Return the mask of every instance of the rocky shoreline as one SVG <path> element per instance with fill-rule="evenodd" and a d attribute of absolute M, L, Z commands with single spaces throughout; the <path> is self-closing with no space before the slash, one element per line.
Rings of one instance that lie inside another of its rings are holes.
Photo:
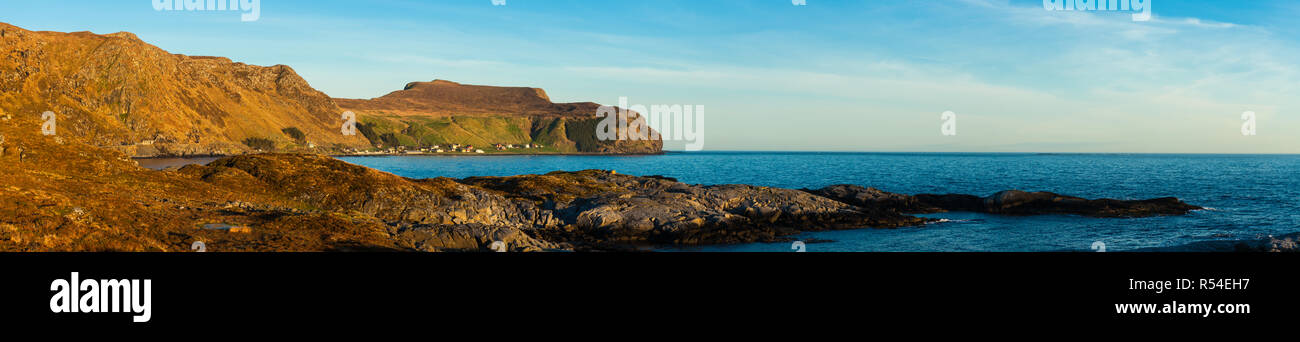
<path fill-rule="evenodd" d="M 787 241 L 791 235 L 812 231 L 871 228 L 884 229 L 915 227 L 934 221 L 910 214 L 965 209 L 925 197 L 896 194 L 846 184 L 817 190 L 798 190 L 745 185 L 692 185 L 664 176 L 632 176 L 603 169 L 505 177 L 410 179 L 315 154 L 255 154 L 224 157 L 208 163 L 156 171 L 143 168 L 124 154 L 8 129 L 9 145 L 24 145 L 20 152 L 0 154 L 0 204 L 0 247 L 0 251 L 187 251 L 198 241 L 210 251 L 625 251 L 648 245 L 695 245 Z M 1177 215 L 1195 207 L 1174 199 L 1145 201 L 1079 200 L 1062 196 L 1029 195 L 1025 201 L 1008 192 L 993 198 L 1003 214 L 1068 212 L 1097 217 L 1135 217 L 1147 215 Z"/>
<path fill-rule="evenodd" d="M 440 157 L 479 157 L 502 156 L 652 156 L 665 154 L 667 152 L 623 153 L 585 152 L 533 152 L 529 153 L 517 152 L 486 152 L 484 153 L 360 153 L 332 154 L 331 157 L 386 157 L 397 156 L 408 157 L 417 156 Z"/>
<path fill-rule="evenodd" d="M 395 249 L 423 251 L 490 251 L 498 241 L 509 251 L 578 250 L 582 251 L 627 250 L 643 245 L 695 245 L 785 241 L 787 236 L 804 232 L 843 229 L 916 227 L 933 221 L 907 214 L 965 209 L 930 200 L 925 195 L 909 196 L 843 184 L 818 190 L 798 190 L 742 185 L 689 185 L 664 176 L 638 177 L 605 170 L 591 170 L 505 177 L 410 179 L 338 161 L 330 157 L 300 154 L 265 154 L 223 158 L 205 166 L 191 165 L 172 172 L 223 188 L 264 190 L 268 195 L 286 197 L 315 210 L 309 213 L 348 212 L 374 219 L 384 227 Z M 1066 208 L 1083 215 L 1102 217 L 1133 217 L 1184 213 L 1194 207 L 1176 200 L 1142 201 L 1094 200 L 1114 206 L 1083 206 L 1097 210 L 1083 213 L 1069 197 L 1033 195 L 1026 201 L 1010 201 L 1004 193 L 1000 203 L 1028 203 L 1017 207 L 1016 213 L 1058 213 Z M 1034 202 L 1046 197 L 1059 207 Z"/>

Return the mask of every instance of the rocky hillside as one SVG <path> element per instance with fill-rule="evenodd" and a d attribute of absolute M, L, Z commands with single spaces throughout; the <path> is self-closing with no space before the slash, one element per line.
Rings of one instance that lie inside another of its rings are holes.
<path fill-rule="evenodd" d="M 281 65 L 266 67 L 237 63 L 225 58 L 175 55 L 142 41 L 130 33 L 111 34 L 35 32 L 0 23 L 0 111 L 7 115 L 40 117 L 46 110 L 56 114 L 57 135 L 65 139 L 83 140 L 91 145 L 116 149 L 132 156 L 224 154 L 239 154 L 259 149 L 328 152 L 332 149 L 368 146 L 368 141 L 362 136 L 344 136 L 341 132 L 342 112 L 330 97 L 314 89 L 290 67 Z"/>
<path fill-rule="evenodd" d="M 662 141 L 598 141 L 595 135 L 597 121 L 595 114 L 600 105 L 595 103 L 552 103 L 543 89 L 520 87 L 502 87 L 460 84 L 448 81 L 436 80 L 431 82 L 416 82 L 408 84 L 401 90 L 371 100 L 335 99 L 340 106 L 358 114 L 362 133 L 378 146 L 414 148 L 455 144 L 488 147 L 496 144 L 517 145 L 541 145 L 542 148 L 507 150 L 522 153 L 581 153 L 646 154 L 661 153 Z"/>

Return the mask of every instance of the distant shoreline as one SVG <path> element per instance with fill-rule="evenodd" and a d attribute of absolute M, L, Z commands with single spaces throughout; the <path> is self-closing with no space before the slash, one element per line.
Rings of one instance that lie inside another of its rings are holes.
<path fill-rule="evenodd" d="M 439 157 L 463 157 L 467 156 L 474 157 L 503 156 L 645 156 L 662 155 L 666 152 L 650 153 L 606 153 L 584 152 L 551 152 L 529 153 L 504 152 L 498 153 L 419 153 L 415 154 L 405 153 L 385 153 L 363 154 L 345 154 L 329 155 L 332 157 L 377 157 L 402 156 L 420 157 L 422 156 Z"/>
<path fill-rule="evenodd" d="M 426 153 L 421 154 L 399 153 L 342 154 L 319 154 L 334 157 L 376 157 L 399 156 L 444 156 L 448 157 L 469 156 L 523 156 L 536 155 L 559 156 L 643 156 L 662 155 L 668 152 L 650 153 L 605 153 L 583 152 L 555 152 L 525 153 L 505 152 L 503 153 Z M 236 154 L 232 155 L 214 154 L 190 155 L 177 156 L 167 155 L 140 157 L 129 157 L 134 160 L 190 159 L 221 158 L 255 154 L 263 154 L 261 153 L 249 153 L 247 154 Z M 297 153 L 295 152 L 266 152 L 269 153 Z"/>
<path fill-rule="evenodd" d="M 503 157 L 512 156 L 597 156 L 620 157 L 663 155 L 667 152 L 651 153 L 642 153 L 638 154 L 630 153 L 612 154 L 614 153 L 565 152 L 521 153 L 506 152 L 502 153 L 436 153 L 414 154 L 387 153 L 361 154 L 321 154 L 332 158 L 353 157 L 484 157 L 499 156 Z M 150 169 L 161 170 L 170 167 L 178 167 L 191 164 L 196 164 L 195 161 L 203 161 L 199 164 L 205 165 L 210 162 L 223 158 L 239 156 L 241 155 L 189 155 L 185 156 L 165 156 L 131 157 L 132 160 L 136 161 L 142 166 Z"/>
<path fill-rule="evenodd" d="M 688 153 L 719 154 L 862 154 L 905 155 L 909 154 L 924 155 L 992 155 L 1045 156 L 1052 156 L 1061 155 L 1066 156 L 1083 155 L 1106 156 L 1300 156 L 1294 153 L 1123 153 L 1101 152 L 901 152 L 879 151 L 754 151 L 732 150 L 713 150 L 711 151 L 663 151 L 656 153 L 607 153 L 585 152 L 549 152 L 527 153 L 510 152 L 486 153 L 431 153 L 413 154 L 391 153 L 349 154 L 321 154 L 333 157 L 379 157 L 402 156 L 429 156 L 450 157 L 473 156 L 529 156 L 533 155 L 548 156 L 646 156 Z M 237 156 L 245 154 L 228 155 L 216 154 L 198 154 L 194 155 L 175 156 L 167 155 L 141 157 L 129 157 L 134 160 L 181 159 L 220 158 Z M 280 153 L 296 153 L 294 152 L 276 152 Z"/>

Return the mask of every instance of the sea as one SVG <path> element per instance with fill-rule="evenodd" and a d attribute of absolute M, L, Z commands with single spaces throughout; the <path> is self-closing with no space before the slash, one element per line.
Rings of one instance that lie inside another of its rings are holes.
<path fill-rule="evenodd" d="M 491 176 L 505 176 L 591 169 L 613 170 L 623 174 L 668 176 L 690 184 L 746 184 L 798 189 L 814 189 L 837 184 L 854 184 L 902 194 L 957 193 L 985 196 L 1004 190 L 1046 191 L 1087 198 L 1142 199 L 1173 196 L 1207 209 L 1180 216 L 1141 218 L 1092 218 L 1069 215 L 1005 216 L 960 212 L 917 215 L 941 220 L 935 224 L 901 229 L 859 229 L 806 233 L 790 237 L 805 244 L 787 242 L 702 246 L 661 246 L 660 251 L 723 252 L 790 252 L 798 248 L 810 252 L 965 252 L 1128 251 L 1172 248 L 1205 241 L 1254 239 L 1300 232 L 1300 155 L 1137 154 L 976 153 L 708 152 L 669 152 L 662 155 L 626 156 L 524 156 L 388 156 L 338 157 L 344 161 L 412 178 Z M 212 159 L 142 161 L 143 166 L 157 168 L 188 162 L 206 163 Z"/>

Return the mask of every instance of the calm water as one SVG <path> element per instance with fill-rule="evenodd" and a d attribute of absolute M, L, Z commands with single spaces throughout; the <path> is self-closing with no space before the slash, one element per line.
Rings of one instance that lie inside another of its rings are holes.
<path fill-rule="evenodd" d="M 1183 245 L 1191 242 L 1220 239 L 1249 239 L 1260 235 L 1300 232 L 1300 155 L 963 154 L 703 152 L 627 157 L 594 156 L 344 157 L 345 161 L 414 178 L 442 177 L 501 176 L 544 173 L 557 170 L 610 169 L 626 174 L 671 176 L 688 183 L 705 184 L 739 183 L 790 188 L 817 188 L 834 184 L 856 184 L 901 193 L 968 193 L 982 196 L 1009 189 L 1052 192 L 1090 198 L 1142 199 L 1169 196 L 1179 197 L 1192 204 L 1213 208 L 1186 216 L 1133 219 L 1102 219 L 1067 216 L 1006 217 L 969 213 L 947 213 L 924 216 L 951 220 L 922 227 L 893 230 L 868 229 L 804 234 L 796 238 L 835 241 L 807 245 L 808 251 L 1037 251 L 1088 250 L 1095 240 L 1104 242 L 1111 251 Z M 710 251 L 790 251 L 790 243 L 715 246 L 684 249 Z"/>

